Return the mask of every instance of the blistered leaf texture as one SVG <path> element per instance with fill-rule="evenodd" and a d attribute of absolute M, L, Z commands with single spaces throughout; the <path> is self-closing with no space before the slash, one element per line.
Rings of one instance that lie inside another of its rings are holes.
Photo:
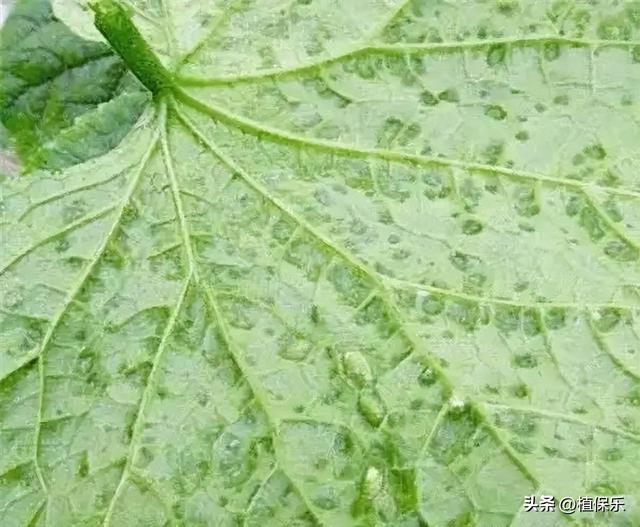
<path fill-rule="evenodd" d="M 176 81 L 173 87 L 157 95 L 130 134 L 113 151 L 57 173 L 42 171 L 2 185 L 0 408 L 0 510 L 5 526 L 235 526 L 552 527 L 568 525 L 631 527 L 640 524 L 640 2 L 364 0 L 340 2 L 330 0 L 203 2 L 177 0 L 127 4 L 140 33 Z M 572 514 L 524 512 L 524 495 L 624 496 L 625 511 Z"/>

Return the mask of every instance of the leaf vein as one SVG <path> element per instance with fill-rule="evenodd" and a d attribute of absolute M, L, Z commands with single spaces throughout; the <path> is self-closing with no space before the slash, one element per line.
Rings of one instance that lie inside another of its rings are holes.
<path fill-rule="evenodd" d="M 521 180 L 531 180 L 555 186 L 574 188 L 579 190 L 596 189 L 617 195 L 640 198 L 640 191 L 617 187 L 606 187 L 596 184 L 559 177 L 547 176 L 542 174 L 450 158 L 420 155 L 383 149 L 358 147 L 354 145 L 347 145 L 332 141 L 309 138 L 279 129 L 273 128 L 201 101 L 180 90 L 176 90 L 177 99 L 189 106 L 252 135 L 271 139 L 277 142 L 287 142 L 323 151 L 338 152 L 344 155 L 358 157 L 375 157 L 391 161 L 429 166 L 430 165 L 455 167 L 469 171 L 470 173 L 477 172 L 502 175 Z"/>
<path fill-rule="evenodd" d="M 278 199 L 269 193 L 267 189 L 257 182 L 243 169 L 223 153 L 174 105 L 175 110 L 179 118 L 191 133 L 201 142 L 211 150 L 213 154 L 244 180 L 246 184 L 262 195 L 268 201 L 312 235 L 321 243 L 349 264 L 371 279 L 378 287 L 381 293 L 380 298 L 388 310 L 390 315 L 398 321 L 404 333 L 411 343 L 414 351 L 422 350 L 423 346 L 419 345 L 419 339 L 411 333 L 400 315 L 400 311 L 393 300 L 389 296 L 388 288 L 380 280 L 376 272 L 355 258 L 348 252 L 332 242 Z M 526 478 L 537 485 L 536 478 L 521 461 L 513 449 L 490 422 L 478 404 L 470 403 L 483 421 L 485 427 L 501 447 L 504 452 L 518 468 Z M 434 371 L 438 373 L 446 389 L 451 393 L 454 391 L 450 381 L 439 364 L 429 353 L 425 351 L 425 357 L 429 362 Z"/>

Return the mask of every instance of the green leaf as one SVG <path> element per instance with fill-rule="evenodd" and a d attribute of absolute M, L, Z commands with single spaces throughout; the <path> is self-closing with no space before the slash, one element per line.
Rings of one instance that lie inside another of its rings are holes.
<path fill-rule="evenodd" d="M 0 504 L 4 524 L 19 526 L 452 526 L 632 526 L 640 524 L 640 80 L 638 2 L 449 2 L 382 0 L 270 2 L 266 1 L 127 3 L 103 0 L 93 5 L 101 33 L 154 96 L 137 124 L 114 150 L 58 172 L 43 171 L 1 185 Z M 524 512 L 524 496 L 623 496 L 624 512 Z"/>
<path fill-rule="evenodd" d="M 83 40 L 54 18 L 48 0 L 20 0 L 2 28 L 0 51 L 2 58 L 0 69 L 3 79 L 0 89 L 0 120 L 8 131 L 25 171 L 43 167 L 51 170 L 60 169 L 106 153 L 119 143 L 137 120 L 148 99 L 135 79 L 128 71 L 123 61 L 105 44 Z"/>

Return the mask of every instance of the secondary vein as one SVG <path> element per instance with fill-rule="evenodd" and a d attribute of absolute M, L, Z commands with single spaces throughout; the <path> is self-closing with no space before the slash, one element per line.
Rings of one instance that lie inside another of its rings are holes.
<path fill-rule="evenodd" d="M 45 352 L 60 322 L 76 298 L 101 258 L 119 227 L 125 210 L 129 203 L 139 183 L 142 173 L 156 146 L 158 137 L 155 133 L 148 147 L 144 154 L 137 169 L 134 173 L 114 220 L 108 233 L 70 292 L 65 302 L 54 318 L 42 341 L 38 355 L 38 365 L 39 387 L 38 407 L 34 432 L 34 465 L 38 480 L 44 492 L 48 495 L 48 490 L 39 461 L 39 451 L 41 424 L 43 419 L 44 407 L 44 388 L 45 384 L 44 361 Z"/>
<path fill-rule="evenodd" d="M 380 279 L 375 271 L 341 247 L 335 244 L 325 236 L 269 192 L 257 182 L 236 163 L 220 151 L 179 109 L 175 108 L 177 115 L 191 133 L 231 170 L 239 175 L 245 183 L 261 195 L 275 207 L 301 226 L 322 244 L 370 279 L 377 287 L 380 292 L 380 298 L 391 316 L 397 320 L 403 332 L 411 344 L 414 353 L 423 350 L 424 346 L 420 344 L 418 337 L 413 333 L 403 321 L 400 310 L 390 295 L 389 289 Z M 498 429 L 492 425 L 479 404 L 469 400 L 469 405 L 482 422 L 484 427 L 494 439 L 508 458 L 513 462 L 528 480 L 537 485 L 537 478 L 523 463 Z M 425 352 L 424 356 L 429 362 L 430 366 L 438 376 L 446 391 L 453 393 L 453 385 L 444 371 L 440 363 L 429 353 Z"/>
<path fill-rule="evenodd" d="M 264 125 L 256 121 L 241 116 L 195 98 L 184 91 L 176 88 L 175 92 L 176 98 L 185 104 L 193 108 L 253 135 L 267 137 L 278 142 L 286 142 L 330 152 L 360 157 L 375 157 L 391 161 L 428 165 L 450 166 L 466 170 L 471 173 L 478 172 L 503 175 L 516 179 L 533 180 L 552 185 L 570 187 L 582 191 L 592 189 L 603 191 L 613 194 L 640 199 L 640 192 L 625 188 L 605 187 L 595 184 L 565 178 L 548 176 L 541 174 L 491 165 L 448 158 L 414 154 L 383 149 L 358 147 L 354 145 L 348 145 L 332 141 L 303 137 L 293 133 Z"/>

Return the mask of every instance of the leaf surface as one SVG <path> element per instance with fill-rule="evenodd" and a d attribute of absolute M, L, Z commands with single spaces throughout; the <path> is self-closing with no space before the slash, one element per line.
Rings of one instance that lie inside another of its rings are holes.
<path fill-rule="evenodd" d="M 2 186 L 0 401 L 0 510 L 8 525 L 367 526 L 632 526 L 640 523 L 640 51 L 639 2 L 472 2 L 327 1 L 180 2 L 130 4 L 136 29 L 173 80 L 169 89 L 160 88 L 139 122 L 115 150 L 57 173 L 41 171 Z M 625 512 L 570 515 L 522 512 L 524 495 L 625 496 Z M 123 53 L 146 86 L 148 69 Z"/>

